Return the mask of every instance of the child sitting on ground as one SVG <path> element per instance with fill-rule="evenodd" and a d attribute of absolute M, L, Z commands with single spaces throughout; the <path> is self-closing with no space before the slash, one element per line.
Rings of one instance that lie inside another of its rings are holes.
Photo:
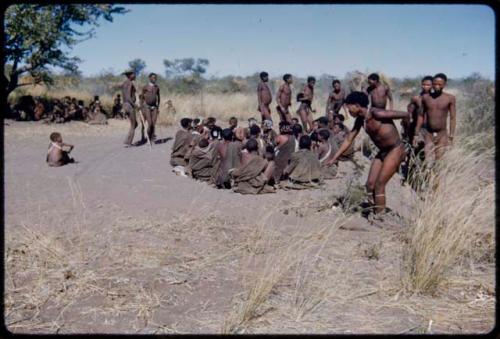
<path fill-rule="evenodd" d="M 64 144 L 61 134 L 57 132 L 53 132 L 50 136 L 51 143 L 48 149 L 46 160 L 49 166 L 54 167 L 59 167 L 65 165 L 69 163 L 75 163 L 74 159 L 69 157 L 69 153 L 73 150 L 74 146 L 69 144 Z M 64 150 L 64 147 L 68 147 L 68 150 Z"/>

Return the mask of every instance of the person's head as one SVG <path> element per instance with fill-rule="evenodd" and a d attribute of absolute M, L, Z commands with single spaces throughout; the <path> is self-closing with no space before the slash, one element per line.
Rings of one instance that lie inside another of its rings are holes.
<path fill-rule="evenodd" d="M 199 118 L 194 118 L 192 122 L 193 127 L 196 127 L 201 124 L 201 119 Z"/>
<path fill-rule="evenodd" d="M 97 94 L 95 97 L 94 95 L 94 100 L 95 102 L 99 101 L 99 97 Z"/>
<path fill-rule="evenodd" d="M 244 128 L 238 127 L 236 127 L 234 131 L 234 139 L 239 141 L 243 141 L 245 138 L 245 132 Z"/>
<path fill-rule="evenodd" d="M 369 102 L 368 97 L 365 93 L 357 91 L 353 91 L 355 92 L 352 92 L 346 97 L 345 102 L 347 108 L 352 117 L 357 117 L 362 110 L 363 108 L 367 108 Z"/>
<path fill-rule="evenodd" d="M 78 105 L 80 106 L 84 106 L 84 104 L 83 100 L 78 100 Z"/>
<path fill-rule="evenodd" d="M 77 100 L 74 96 L 71 100 L 71 102 L 76 103 L 77 103 Z"/>
<path fill-rule="evenodd" d="M 318 133 L 317 131 L 312 131 L 314 132 L 311 132 L 309 136 L 311 140 L 311 142 L 319 142 Z"/>
<path fill-rule="evenodd" d="M 311 147 L 312 142 L 310 137 L 307 135 L 302 135 L 299 140 L 299 149 L 310 149 Z"/>
<path fill-rule="evenodd" d="M 268 73 L 264 71 L 265 72 L 261 72 L 259 75 L 260 79 L 265 82 L 269 81 L 268 80 Z"/>
<path fill-rule="evenodd" d="M 442 91 L 446 85 L 447 81 L 447 76 L 443 73 L 437 73 L 433 78 L 432 86 L 434 91 L 437 93 L 443 92 Z"/>
<path fill-rule="evenodd" d="M 342 114 L 335 114 L 333 117 L 334 124 L 335 123 L 342 123 L 345 119 L 344 115 Z"/>
<path fill-rule="evenodd" d="M 273 125 L 273 124 L 272 120 L 266 119 L 262 122 L 262 126 L 264 131 L 268 131 L 272 129 Z"/>
<path fill-rule="evenodd" d="M 284 82 L 289 83 L 287 84 L 291 84 L 293 83 L 293 79 L 291 74 L 287 73 L 288 74 L 284 74 L 283 78 Z"/>
<path fill-rule="evenodd" d="M 53 142 L 62 142 L 62 135 L 58 132 L 54 132 L 50 134 L 50 140 Z"/>
<path fill-rule="evenodd" d="M 154 84 L 156 83 L 157 79 L 157 75 L 154 73 L 150 73 L 148 76 L 150 82 Z"/>
<path fill-rule="evenodd" d="M 250 137 L 258 137 L 260 135 L 261 131 L 260 127 L 257 125 L 252 125 L 249 130 L 250 130 Z"/>
<path fill-rule="evenodd" d="M 209 144 L 208 140 L 204 138 L 201 138 L 198 143 L 198 146 L 201 148 L 206 148 Z"/>
<path fill-rule="evenodd" d="M 121 95 L 119 94 L 117 94 L 117 98 L 121 98 Z"/>
<path fill-rule="evenodd" d="M 249 128 L 253 126 L 253 125 L 257 125 L 258 123 L 256 119 L 254 118 L 249 118 L 248 121 L 248 126 Z"/>
<path fill-rule="evenodd" d="M 316 81 L 315 77 L 311 76 L 310 75 L 307 79 L 307 83 L 310 87 L 314 87 L 314 86 L 316 82 Z"/>
<path fill-rule="evenodd" d="M 334 123 L 333 127 L 332 128 L 333 133 L 337 134 L 338 133 L 342 131 L 344 126 L 343 125 L 342 123 Z"/>
<path fill-rule="evenodd" d="M 313 130 L 317 130 L 319 127 L 319 123 L 318 119 L 315 119 L 313 122 Z"/>
<path fill-rule="evenodd" d="M 222 137 L 225 141 L 232 141 L 233 139 L 233 133 L 232 129 L 228 128 L 224 129 L 223 129 L 221 133 Z"/>
<path fill-rule="evenodd" d="M 206 119 L 205 126 L 206 126 L 210 129 L 211 129 L 215 126 L 216 120 L 214 117 L 209 117 Z"/>
<path fill-rule="evenodd" d="M 229 120 L 229 124 L 230 128 L 236 128 L 238 124 L 238 122 L 237 118 L 233 116 Z"/>
<path fill-rule="evenodd" d="M 318 127 L 321 128 L 327 128 L 328 126 L 328 118 L 324 116 L 321 117 L 317 119 L 318 123 Z"/>
<path fill-rule="evenodd" d="M 124 72 L 124 74 L 128 79 L 132 81 L 136 79 L 136 75 L 134 71 L 129 70 L 129 71 Z"/>
<path fill-rule="evenodd" d="M 380 79 L 379 75 L 377 73 L 373 73 L 368 76 L 368 82 L 370 86 L 375 86 L 379 83 Z"/>
<path fill-rule="evenodd" d="M 211 139 L 219 139 L 220 141 L 221 137 L 221 131 L 217 128 L 212 128 L 214 129 L 210 130 L 210 135 Z"/>
<path fill-rule="evenodd" d="M 433 77 L 431 76 L 426 76 L 422 78 L 421 83 L 421 89 L 423 93 L 430 93 L 433 83 Z"/>
<path fill-rule="evenodd" d="M 257 152 L 258 150 L 258 145 L 257 140 L 253 139 L 249 139 L 246 143 L 245 147 L 248 151 L 249 152 Z"/>
<path fill-rule="evenodd" d="M 285 121 L 283 121 L 279 123 L 279 130 L 280 134 L 284 135 L 288 135 L 292 134 L 292 125 Z"/>
<path fill-rule="evenodd" d="M 299 124 L 299 119 L 297 118 L 292 118 L 292 124 L 295 125 Z"/>
<path fill-rule="evenodd" d="M 328 140 L 330 136 L 330 132 L 326 129 L 322 129 L 318 131 L 318 139 L 323 142 Z"/>
<path fill-rule="evenodd" d="M 190 129 L 191 128 L 192 120 L 193 119 L 188 118 L 185 118 L 181 119 L 180 123 L 182 128 L 186 129 Z"/>
<path fill-rule="evenodd" d="M 303 131 L 303 130 L 302 126 L 298 123 L 297 123 L 292 126 L 292 132 L 296 139 L 302 135 Z"/>
<path fill-rule="evenodd" d="M 339 91 L 341 88 L 341 84 L 339 80 L 337 79 L 335 79 L 334 81 L 333 79 L 332 86 L 335 89 L 333 90 Z"/>

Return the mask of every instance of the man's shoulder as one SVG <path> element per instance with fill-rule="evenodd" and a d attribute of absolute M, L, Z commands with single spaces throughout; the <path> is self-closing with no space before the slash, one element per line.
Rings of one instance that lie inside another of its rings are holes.
<path fill-rule="evenodd" d="M 449 100 L 453 100 L 455 99 L 455 95 L 452 94 L 447 92 L 443 92 L 443 93 L 447 99 L 448 98 Z"/>

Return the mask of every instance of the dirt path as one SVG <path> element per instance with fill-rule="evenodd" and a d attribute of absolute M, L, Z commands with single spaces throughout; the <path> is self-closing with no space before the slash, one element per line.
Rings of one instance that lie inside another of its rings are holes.
<path fill-rule="evenodd" d="M 341 163 L 339 178 L 328 182 L 322 189 L 303 191 L 285 191 L 259 196 L 245 196 L 222 190 L 173 174 L 169 161 L 172 140 L 152 147 L 144 146 L 127 149 L 121 145 L 127 129 L 127 122 L 111 120 L 109 126 L 90 126 L 77 122 L 58 126 L 11 122 L 5 128 L 5 224 L 7 260 L 6 289 L 7 325 L 12 332 L 61 333 L 111 332 L 116 333 L 218 333 L 237 323 L 247 332 L 303 333 L 393 333 L 425 329 L 429 320 L 427 315 L 445 317 L 434 326 L 439 331 L 487 331 L 493 320 L 488 317 L 480 320 L 447 319 L 445 306 L 452 302 L 449 298 L 420 300 L 423 306 L 415 306 L 412 300 L 401 301 L 396 296 L 400 272 L 401 241 L 398 237 L 401 229 L 376 229 L 357 215 L 342 220 L 343 225 L 368 228 L 368 231 L 346 231 L 339 227 L 340 211 L 320 207 L 345 189 L 347 182 L 354 177 L 352 164 Z M 258 277 L 269 275 L 265 269 L 269 259 L 290 260 L 272 253 L 296 240 L 312 251 L 323 246 L 326 250 L 307 264 L 318 269 L 311 281 L 322 281 L 321 288 L 302 284 L 300 289 L 292 276 L 285 275 L 273 285 L 272 292 L 260 303 L 251 321 L 237 322 L 237 307 Z M 49 168 L 44 161 L 50 133 L 55 130 L 61 132 L 65 141 L 76 146 L 72 154 L 79 163 L 57 168 Z M 408 214 L 411 192 L 394 177 L 388 187 L 388 205 L 403 217 Z M 173 137 L 175 128 L 161 128 L 159 138 Z M 368 160 L 359 158 L 366 168 L 356 182 L 364 183 L 369 165 Z M 306 302 L 297 304 L 297 297 L 305 293 L 313 308 Z"/>

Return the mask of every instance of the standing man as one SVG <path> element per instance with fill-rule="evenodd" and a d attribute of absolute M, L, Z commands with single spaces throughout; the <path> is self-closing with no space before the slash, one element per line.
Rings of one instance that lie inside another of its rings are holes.
<path fill-rule="evenodd" d="M 257 88 L 258 104 L 258 111 L 261 113 L 262 121 L 267 120 L 272 120 L 271 115 L 270 108 L 269 106 L 272 101 L 272 96 L 271 92 L 267 83 L 268 81 L 268 72 L 261 72 L 260 77 L 261 81 L 259 83 Z"/>
<path fill-rule="evenodd" d="M 375 73 L 373 73 L 368 76 L 368 82 L 369 86 L 366 91 L 370 99 L 371 107 L 379 108 L 382 109 L 386 109 L 388 99 L 389 101 L 389 109 L 393 111 L 393 99 L 392 94 L 390 88 L 386 85 L 381 83 L 379 75 Z"/>
<path fill-rule="evenodd" d="M 133 81 L 135 80 L 136 76 L 134 71 L 130 70 L 123 73 L 127 78 L 122 85 L 123 109 L 128 116 L 131 124 L 130 129 L 124 143 L 128 147 L 132 146 L 132 142 L 134 138 L 135 129 L 138 125 L 137 123 L 135 111 L 136 105 L 135 106 L 136 98 L 136 89 Z M 142 133 L 141 142 L 145 142 L 144 136 Z"/>
<path fill-rule="evenodd" d="M 301 93 L 300 92 L 297 98 L 301 103 L 297 112 L 299 114 L 301 121 L 306 133 L 310 133 L 313 128 L 313 122 L 312 113 L 314 112 L 311 107 L 313 99 L 314 94 L 315 78 L 310 75 L 307 79 L 307 83 L 304 87 Z"/>
<path fill-rule="evenodd" d="M 442 73 L 438 73 L 433 78 L 432 84 L 433 92 L 423 94 L 421 99 L 422 105 L 422 114 L 419 115 L 414 135 L 418 136 L 425 119 L 425 124 L 424 129 L 425 135 L 424 139 L 425 145 L 424 151 L 426 160 L 431 161 L 434 159 L 438 160 L 443 156 L 445 147 L 453 143 L 453 139 L 456 125 L 456 101 L 455 96 L 444 92 L 443 90 L 447 82 L 447 76 Z M 448 135 L 447 126 L 448 112 L 450 117 L 449 133 Z M 415 137 L 414 142 L 417 142 Z"/>
<path fill-rule="evenodd" d="M 330 123 L 333 123 L 333 117 L 339 114 L 341 107 L 344 107 L 344 111 L 346 118 L 349 117 L 344 106 L 343 106 L 346 94 L 344 90 L 341 88 L 341 84 L 339 80 L 335 79 L 332 83 L 333 90 L 330 94 L 327 100 L 326 107 L 326 114 L 325 114 L 328 119 Z"/>
<path fill-rule="evenodd" d="M 291 106 L 291 101 L 292 95 L 291 84 L 293 83 L 292 74 L 285 74 L 283 77 L 284 83 L 280 86 L 276 96 L 277 105 L 276 108 L 280 116 L 280 122 L 286 121 L 290 124 L 292 123 L 292 119 L 291 115 L 289 111 L 289 107 Z"/>
<path fill-rule="evenodd" d="M 151 141 L 156 139 L 155 131 L 155 127 L 159 111 L 160 97 L 160 91 L 158 86 L 156 83 L 157 79 L 157 75 L 154 73 L 150 73 L 148 77 L 150 82 L 142 88 L 142 94 L 144 99 L 142 109 L 143 107 L 143 113 L 145 118 L 148 123 L 148 129 L 147 133 Z"/>

